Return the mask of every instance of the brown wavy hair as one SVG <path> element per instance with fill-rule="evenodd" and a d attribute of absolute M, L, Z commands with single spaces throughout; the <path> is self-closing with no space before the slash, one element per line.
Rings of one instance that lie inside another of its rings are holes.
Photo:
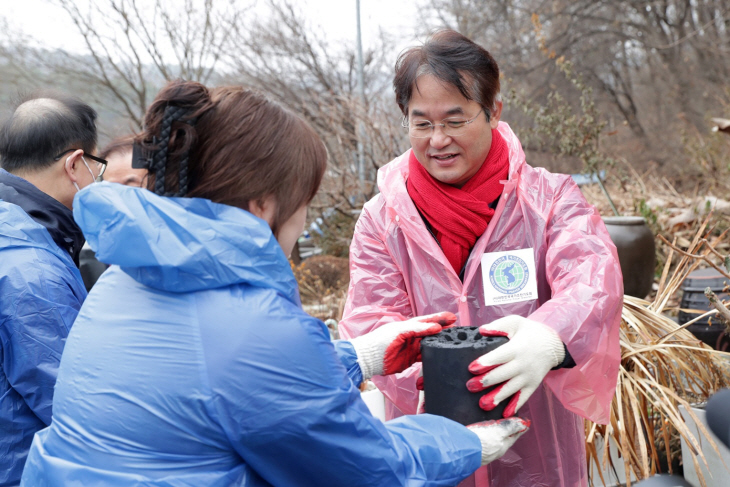
<path fill-rule="evenodd" d="M 175 173 L 174 164 L 185 152 L 189 152 L 188 183 L 187 197 L 198 197 L 248 210 L 250 201 L 262 203 L 269 196 L 275 197 L 277 209 L 272 226 L 273 234 L 302 206 L 311 202 L 319 187 L 326 167 L 327 153 L 321 138 L 304 120 L 263 94 L 238 86 L 228 86 L 209 89 L 200 83 L 187 81 L 172 81 L 162 89 L 148 109 L 145 116 L 145 130 L 134 139 L 136 143 L 148 148 L 154 135 L 159 139 L 159 133 L 166 107 L 172 105 L 190 109 L 189 118 L 198 118 L 194 126 L 182 121 L 173 122 L 169 144 L 167 174 Z M 148 182 L 148 189 L 154 188 L 154 177 L 151 173 Z"/>

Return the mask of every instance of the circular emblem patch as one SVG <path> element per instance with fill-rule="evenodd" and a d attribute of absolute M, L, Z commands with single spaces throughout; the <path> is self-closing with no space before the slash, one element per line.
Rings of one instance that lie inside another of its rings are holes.
<path fill-rule="evenodd" d="M 492 285 L 495 289 L 504 294 L 513 294 L 522 290 L 528 282 L 529 272 L 527 265 L 523 260 L 515 256 L 509 255 L 501 257 L 494 261 L 489 270 L 489 278 Z"/>

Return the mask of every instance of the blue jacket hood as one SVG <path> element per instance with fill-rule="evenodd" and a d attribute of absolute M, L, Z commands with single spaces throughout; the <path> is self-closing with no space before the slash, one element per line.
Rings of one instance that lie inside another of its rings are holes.
<path fill-rule="evenodd" d="M 100 261 L 121 267 L 123 271 L 137 281 L 149 287 L 171 292 L 188 292 L 246 283 L 255 286 L 275 289 L 298 304 L 299 300 L 296 282 L 287 259 L 267 223 L 244 210 L 198 198 L 176 198 L 162 197 L 144 189 L 134 188 L 112 183 L 96 183 L 88 186 L 78 193 L 74 200 L 74 216 Z"/>

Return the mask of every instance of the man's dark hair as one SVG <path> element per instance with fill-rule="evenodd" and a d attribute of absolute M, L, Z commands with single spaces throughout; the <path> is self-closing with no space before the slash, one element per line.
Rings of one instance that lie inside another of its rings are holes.
<path fill-rule="evenodd" d="M 0 166 L 9 172 L 41 170 L 54 164 L 54 157 L 69 149 L 81 149 L 89 154 L 96 149 L 97 133 L 95 123 L 97 115 L 96 111 L 88 105 L 72 97 L 52 92 L 37 92 L 19 102 L 14 112 L 0 127 Z"/>
<path fill-rule="evenodd" d="M 490 120 L 495 101 L 500 89 L 498 65 L 489 52 L 466 37 L 452 30 L 441 30 L 432 35 L 422 46 L 410 48 L 399 55 L 395 67 L 395 75 L 393 83 L 397 102 L 404 116 L 408 116 L 408 106 L 419 76 L 429 74 L 448 84 L 455 86 L 466 99 L 475 101 L 481 105 Z"/>

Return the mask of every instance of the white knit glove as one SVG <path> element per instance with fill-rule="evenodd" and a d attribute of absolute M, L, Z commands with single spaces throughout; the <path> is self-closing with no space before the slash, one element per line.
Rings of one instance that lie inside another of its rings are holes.
<path fill-rule="evenodd" d="M 501 384 L 480 398 L 480 408 L 488 411 L 494 409 L 500 402 L 512 396 L 503 414 L 505 418 L 513 416 L 535 391 L 549 371 L 561 363 L 565 357 L 565 350 L 562 340 L 556 332 L 544 324 L 516 315 L 511 315 L 481 326 L 479 330 L 483 336 L 501 336 L 510 338 L 508 342 L 475 360 L 469 367 L 470 372 L 478 375 L 467 382 L 467 388 L 472 392 L 478 392 L 494 385 Z"/>
<path fill-rule="evenodd" d="M 486 421 L 466 426 L 468 429 L 477 434 L 480 440 L 482 447 L 482 458 L 481 465 L 483 466 L 501 457 L 514 443 L 519 438 L 530 428 L 530 421 L 515 417 L 493 421 Z"/>
<path fill-rule="evenodd" d="M 362 336 L 350 340 L 355 350 L 363 376 L 364 381 L 376 375 L 388 375 L 403 371 L 414 363 L 421 360 L 420 342 L 423 337 L 437 334 L 441 331 L 442 327 L 452 325 L 457 319 L 453 313 L 443 312 L 409 319 L 405 321 L 388 323 Z"/>

